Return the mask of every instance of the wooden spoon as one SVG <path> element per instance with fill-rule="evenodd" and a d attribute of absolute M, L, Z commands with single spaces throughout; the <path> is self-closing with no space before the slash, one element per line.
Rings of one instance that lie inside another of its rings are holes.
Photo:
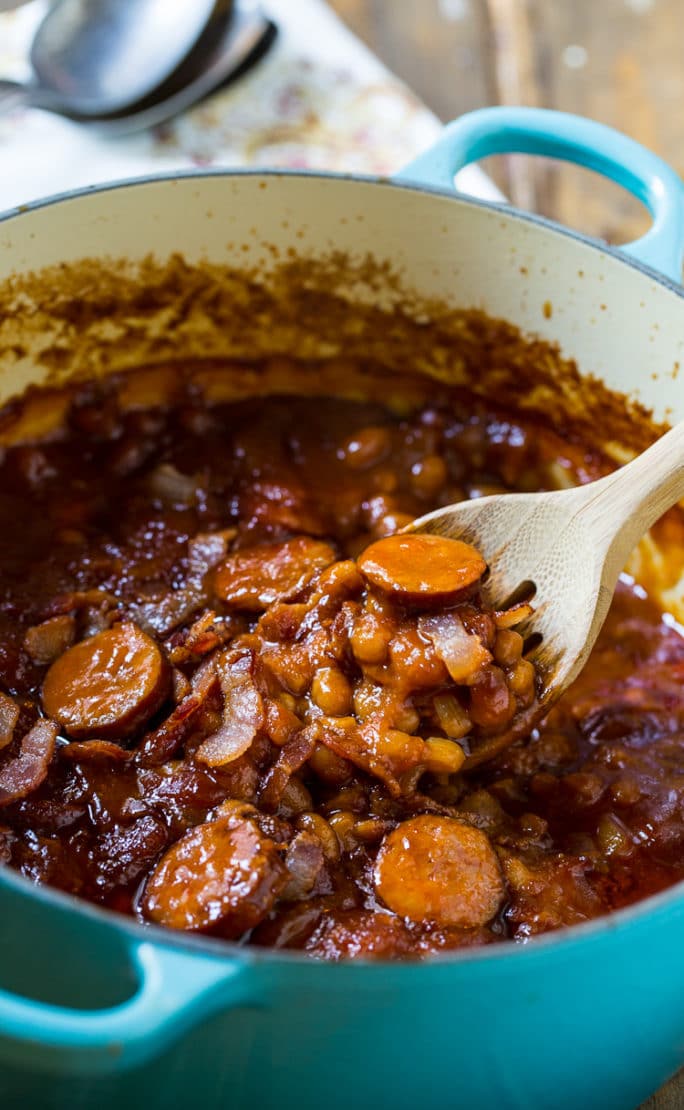
<path fill-rule="evenodd" d="M 536 704 L 517 718 L 509 731 L 482 741 L 465 763 L 466 768 L 485 761 L 531 729 L 580 672 L 604 622 L 620 574 L 633 548 L 655 521 L 684 496 L 684 423 L 680 423 L 635 459 L 612 474 L 584 486 L 553 492 L 496 495 L 444 507 L 415 520 L 405 531 L 440 534 L 467 542 L 481 550 L 490 571 L 484 586 L 485 596 L 498 609 L 523 600 L 532 600 L 534 614 L 517 627 L 526 638 L 526 657 L 534 663 L 544 682 Z"/>

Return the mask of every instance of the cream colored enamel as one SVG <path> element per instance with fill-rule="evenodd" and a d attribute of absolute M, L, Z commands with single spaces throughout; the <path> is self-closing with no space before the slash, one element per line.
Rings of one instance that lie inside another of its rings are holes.
<path fill-rule="evenodd" d="M 273 246 L 284 256 L 289 247 L 303 254 L 327 254 L 336 248 L 360 259 L 369 254 L 391 261 L 421 293 L 464 307 L 478 307 L 516 323 L 524 330 L 558 341 L 564 354 L 577 360 L 583 371 L 600 377 L 611 387 L 643 401 L 660 420 L 684 419 L 684 378 L 677 380 L 678 364 L 684 364 L 684 306 L 678 295 L 636 270 L 574 238 L 564 236 L 500 210 L 396 186 L 331 178 L 236 175 L 161 181 L 92 193 L 24 213 L 0 223 L 0 276 L 88 256 L 143 257 L 151 251 L 163 259 L 176 250 L 191 260 L 205 257 L 224 264 L 273 266 Z M 9 392 L 0 367 L 1 396 Z M 552 316 L 543 312 L 548 302 Z"/>

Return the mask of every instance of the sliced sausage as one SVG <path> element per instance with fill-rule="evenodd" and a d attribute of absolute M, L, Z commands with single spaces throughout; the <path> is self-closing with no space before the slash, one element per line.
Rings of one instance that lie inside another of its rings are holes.
<path fill-rule="evenodd" d="M 489 839 L 481 830 L 453 818 L 423 815 L 404 821 L 386 837 L 377 856 L 374 872 L 376 890 L 383 902 L 397 914 L 417 922 L 432 921 L 442 925 L 468 928 L 485 924 L 494 916 L 503 901 L 505 890 L 499 860 Z"/>
<path fill-rule="evenodd" d="M 93 737 L 121 740 L 130 735 L 160 708 L 170 689 L 170 669 L 157 644 L 134 623 L 120 623 L 73 646 L 52 664 L 44 680 L 42 699 L 46 714 L 57 720 L 71 737 L 78 740 Z"/>
<path fill-rule="evenodd" d="M 335 560 L 335 553 L 329 544 L 303 536 L 280 543 L 256 545 L 234 553 L 217 568 L 214 578 L 214 590 L 217 596 L 234 609 L 255 612 L 262 611 L 275 602 L 294 596 L 309 583 L 315 575 Z"/>
<path fill-rule="evenodd" d="M 150 876 L 143 895 L 142 908 L 146 916 L 157 923 L 175 929 L 195 931 L 215 931 L 229 939 L 236 939 L 262 921 L 291 877 L 276 844 L 260 832 L 253 820 L 229 813 L 192 829 L 167 851 Z"/>
<path fill-rule="evenodd" d="M 471 545 L 446 537 L 428 534 L 405 535 L 399 534 L 386 537 L 370 545 L 357 560 L 359 569 L 366 580 L 378 589 L 404 602 L 437 604 L 453 601 L 477 584 L 486 570 L 486 563 L 481 554 Z"/>

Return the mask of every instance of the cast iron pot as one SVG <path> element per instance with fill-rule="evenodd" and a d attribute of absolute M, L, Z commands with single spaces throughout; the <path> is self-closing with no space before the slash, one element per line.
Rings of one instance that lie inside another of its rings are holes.
<path fill-rule="evenodd" d="M 519 946 L 505 945 L 408 964 L 326 963 L 151 929 L 35 885 L 6 868 L 0 868 L 0 1091 L 5 1105 L 33 1107 L 285 1108 L 457 1107 L 466 1110 L 560 1110 L 580 1107 L 619 1110 L 635 1107 L 684 1063 L 684 884 L 601 920 Z M 684 189 L 673 171 L 632 141 L 598 124 L 548 111 L 487 109 L 450 124 L 434 147 L 391 181 L 315 174 L 211 173 L 133 181 L 68 195 L 6 215 L 0 223 L 0 278 L 84 257 L 180 254 L 225 263 L 259 262 L 264 243 L 313 255 L 325 248 L 372 255 L 406 272 L 419 292 L 459 306 L 474 306 L 560 344 L 562 352 L 614 390 L 639 399 L 662 421 L 683 420 L 684 305 L 679 283 L 684 241 Z M 453 192 L 453 174 L 468 161 L 511 150 L 549 155 L 583 164 L 621 183 L 646 203 L 655 221 L 646 237 L 618 251 L 505 207 L 475 202 Z M 12 376 L 0 365 L 0 398 L 5 399 L 40 375 L 30 367 Z"/>

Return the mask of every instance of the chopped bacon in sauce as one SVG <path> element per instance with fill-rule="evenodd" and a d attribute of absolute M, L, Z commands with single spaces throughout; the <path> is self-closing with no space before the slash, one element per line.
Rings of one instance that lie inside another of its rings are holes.
<path fill-rule="evenodd" d="M 558 457 L 577 480 L 598 475 L 605 464 L 595 454 L 537 424 L 446 392 L 409 417 L 398 418 L 376 405 L 330 399 L 270 398 L 205 408 L 198 422 L 180 398 L 175 407 L 125 412 L 91 386 L 74 395 L 65 430 L 48 443 L 7 448 L 0 466 L 0 530 L 12 540 L 0 548 L 0 858 L 30 877 L 157 924 L 254 944 L 303 949 L 316 958 L 404 958 L 528 937 L 606 913 L 684 878 L 684 640 L 641 593 L 623 584 L 586 671 L 528 741 L 469 771 L 466 755 L 534 702 L 536 677 L 517 626 L 531 615 L 526 604 L 501 613 L 487 607 L 480 589 L 485 563 L 472 546 L 435 536 L 395 534 L 415 516 L 480 491 L 552 486 Z"/>

